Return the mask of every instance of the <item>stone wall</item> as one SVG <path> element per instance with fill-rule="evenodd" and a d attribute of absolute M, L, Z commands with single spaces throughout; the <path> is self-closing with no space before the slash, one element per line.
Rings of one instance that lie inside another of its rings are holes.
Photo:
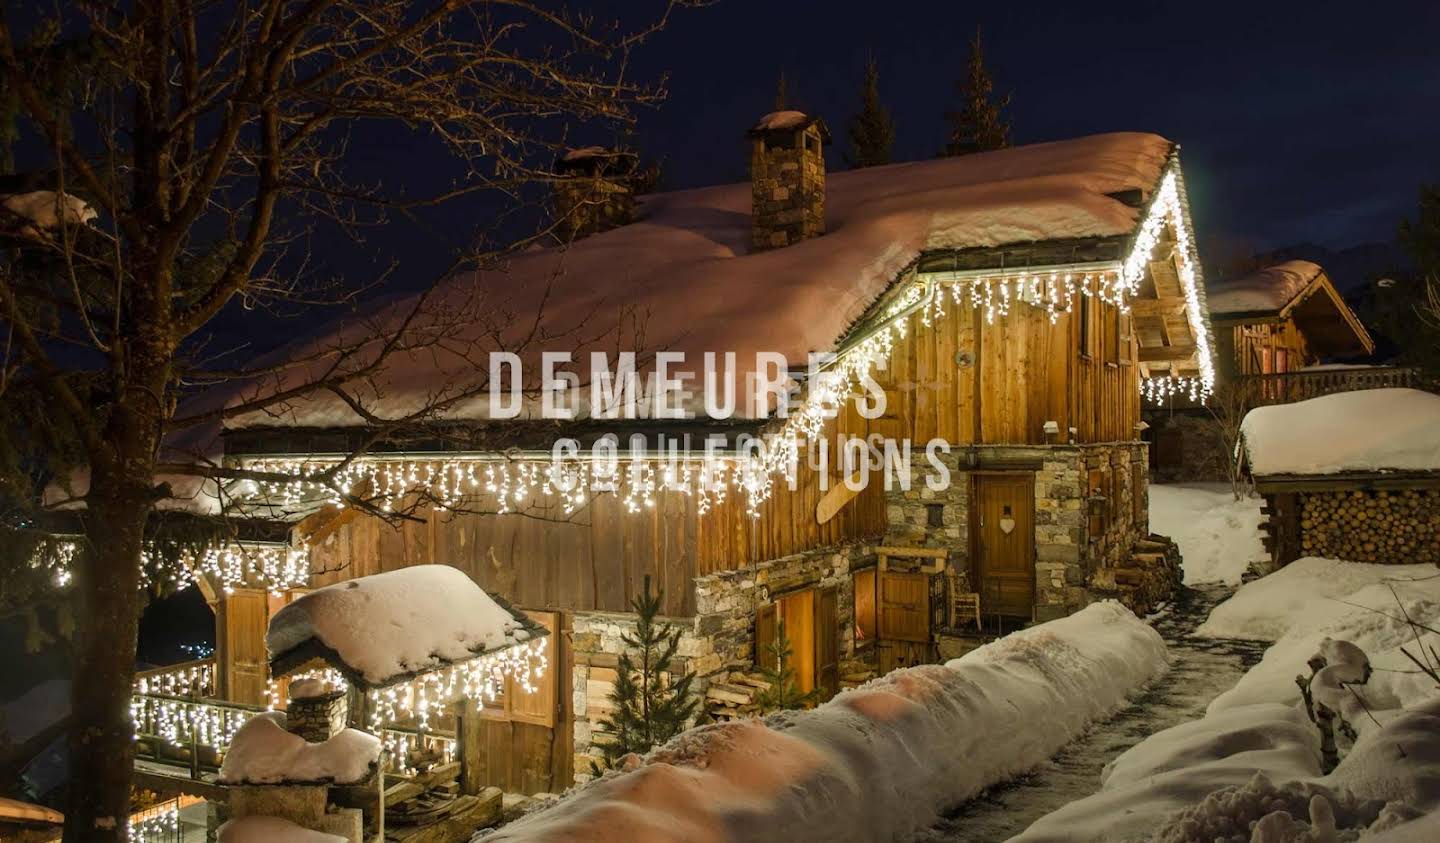
<path fill-rule="evenodd" d="M 864 547 L 850 546 L 789 556 L 733 571 L 696 578 L 697 616 L 664 619 L 682 632 L 674 667 L 677 674 L 690 670 L 697 674 L 691 690 L 702 700 L 710 681 L 724 679 L 731 670 L 748 669 L 753 664 L 756 609 L 778 595 L 812 587 L 839 586 L 837 614 L 842 658 L 854 651 L 854 595 L 850 572 L 866 562 Z M 621 636 L 634 633 L 636 617 L 631 613 L 577 612 L 572 616 L 572 698 L 574 769 L 577 782 L 589 779 L 595 741 L 604 739 L 600 723 L 610 712 L 609 695 L 613 689 L 620 654 L 626 650 Z"/>
<path fill-rule="evenodd" d="M 629 224 L 635 217 L 635 201 L 629 186 L 619 181 L 591 175 L 571 175 L 557 180 L 554 194 L 557 235 L 563 240 L 569 241 Z"/>
<path fill-rule="evenodd" d="M 1152 468 L 1152 480 L 1165 483 L 1192 482 L 1222 482 L 1227 480 L 1228 464 L 1225 447 L 1218 425 L 1204 409 L 1169 410 L 1165 409 L 1146 409 L 1143 413 L 1144 420 L 1151 426 L 1146 437 L 1155 444 L 1155 459 Z"/>
<path fill-rule="evenodd" d="M 757 250 L 782 247 L 825 233 L 825 171 L 821 130 L 815 123 L 790 133 L 778 131 L 763 132 L 752 139 L 751 171 L 752 189 L 752 247 Z"/>
<path fill-rule="evenodd" d="M 977 469 L 1033 472 L 1035 480 L 1035 619 L 1041 621 L 1069 615 L 1093 601 L 1088 586 L 1095 569 L 1120 563 L 1138 540 L 1148 535 L 1148 511 L 1146 445 L 1140 442 L 1079 445 L 1029 446 L 984 446 L 957 448 L 939 458 L 952 473 L 949 488 L 932 491 L 925 483 L 933 468 L 922 458 L 912 461 L 910 489 L 893 488 L 887 492 L 888 544 L 946 548 L 950 564 L 967 573 L 971 568 L 969 536 L 969 472 Z M 1105 487 L 1090 489 L 1091 470 L 1108 471 L 1110 496 L 1104 496 Z M 1092 517 L 1099 529 L 1091 536 Z M 1137 510 L 1134 495 L 1143 496 Z"/>
<path fill-rule="evenodd" d="M 292 697 L 289 701 L 286 712 L 286 729 L 312 743 L 323 742 L 347 728 L 348 702 L 345 690 L 338 690 L 316 696 Z"/>

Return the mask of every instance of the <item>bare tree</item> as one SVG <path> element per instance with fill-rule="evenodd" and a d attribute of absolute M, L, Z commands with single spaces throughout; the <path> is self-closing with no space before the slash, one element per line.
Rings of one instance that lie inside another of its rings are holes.
<path fill-rule="evenodd" d="M 1232 494 L 1237 501 L 1249 494 L 1249 488 L 1244 476 L 1241 454 L 1241 427 L 1246 415 L 1253 405 L 1252 390 L 1248 384 L 1233 380 L 1218 385 L 1204 403 L 1211 420 L 1210 430 L 1213 436 L 1214 462 L 1223 469 L 1232 489 Z"/>
<path fill-rule="evenodd" d="M 530 207 L 556 153 L 577 124 L 629 124 L 635 107 L 660 100 L 664 87 L 631 80 L 628 57 L 687 0 L 659 0 L 637 27 L 527 0 L 141 0 L 55 4 L 59 19 L 33 22 L 44 10 L 0 12 L 0 142 L 13 143 L 31 181 L 1 196 L 5 257 L 0 264 L 0 391 L 7 428 L 0 493 L 12 532 L 33 531 L 48 503 L 79 507 L 82 538 L 72 589 L 78 615 L 65 841 L 124 840 L 134 753 L 127 704 L 133 677 L 144 545 L 153 538 L 156 511 L 184 492 L 184 478 L 281 480 L 207 460 L 200 433 L 240 414 L 283 413 L 287 404 L 322 392 L 350 407 L 367 432 L 348 459 L 437 419 L 484 388 L 482 380 L 456 379 L 436 387 L 423 403 L 389 415 L 374 400 L 374 378 L 394 356 L 426 351 L 465 360 L 490 343 L 515 345 L 515 322 L 532 316 L 422 291 L 382 315 L 361 313 L 329 343 L 283 359 L 251 362 L 206 346 L 218 316 L 239 310 L 298 312 L 318 304 L 350 304 L 360 283 L 327 281 L 312 269 L 324 231 L 356 237 L 398 213 L 417 218 L 440 203 L 489 196 L 499 222 L 490 235 L 455 252 L 450 270 L 480 265 L 548 235 L 544 223 L 525 227 L 515 208 Z M 407 194 L 403 178 L 361 178 L 348 155 L 359 125 L 420 135 L 455 169 L 455 185 L 429 195 Z M 239 384 L 222 404 L 186 403 L 187 395 L 230 382 Z M 366 508 L 366 490 L 348 490 L 346 503 Z M 538 322 L 519 342 L 546 340 Z M 336 467 L 308 479 L 333 486 Z"/>

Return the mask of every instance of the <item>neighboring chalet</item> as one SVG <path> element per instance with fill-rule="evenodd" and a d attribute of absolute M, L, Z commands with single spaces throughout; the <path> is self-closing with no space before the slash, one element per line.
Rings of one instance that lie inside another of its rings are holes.
<path fill-rule="evenodd" d="M 751 182 L 633 198 L 609 175 L 614 159 L 590 153 L 562 160 L 564 214 L 602 214 L 564 227 L 587 235 L 566 248 L 529 250 L 501 267 L 454 280 L 452 292 L 478 281 L 496 307 L 524 322 L 544 304 L 549 348 L 576 352 L 633 347 L 700 353 L 735 351 L 745 372 L 757 350 L 783 354 L 804 407 L 783 420 L 754 415 L 696 422 L 581 418 L 565 424 L 488 421 L 474 403 L 449 405 L 433 440 L 375 445 L 344 474 L 356 492 L 398 503 L 423 490 L 438 501 L 396 527 L 353 506 L 338 507 L 302 479 L 334 462 L 366 434 L 366 419 L 329 394 L 238 419 L 223 436 L 225 461 L 293 476 L 295 482 L 229 489 L 246 510 L 285 520 L 313 575 L 278 583 L 261 576 L 212 590 L 217 615 L 219 696 L 254 705 L 267 699 L 264 635 L 268 617 L 309 587 L 419 564 L 450 564 L 552 631 L 554 669 L 529 693 L 516 687 L 486 712 L 482 776 L 508 791 L 560 791 L 585 774 L 632 616 L 628 604 L 648 575 L 664 594 L 665 614 L 683 630 L 680 655 L 702 692 L 753 666 L 777 620 L 785 620 L 801 688 L 835 694 L 842 679 L 942 657 L 974 637 L 1066 615 L 1106 595 L 1144 605 L 1174 575 L 1166 544 L 1148 534 L 1146 445 L 1140 438 L 1142 381 L 1149 376 L 1212 380 L 1205 298 L 1176 145 L 1150 134 L 1107 134 L 967 156 L 826 174 L 824 123 L 796 111 L 769 115 L 749 132 Z M 730 468 L 727 495 L 702 492 L 685 475 L 623 472 L 612 492 L 581 471 L 581 494 L 560 493 L 540 478 L 554 437 L 570 433 L 589 443 L 605 432 L 718 436 Z M 735 444 L 740 433 L 793 435 L 841 454 L 847 440 L 877 435 L 914 441 L 909 489 L 872 476 L 863 491 L 848 491 L 837 459 L 823 469 L 762 467 L 773 482 L 758 482 Z M 355 399 L 370 412 L 401 412 L 474 364 L 429 347 L 406 355 Z M 850 402 L 832 418 L 817 412 L 801 376 L 808 353 L 830 351 L 847 394 L 872 372 L 888 398 L 884 415 L 866 420 Z M 948 489 L 930 489 L 926 442 L 950 443 L 935 459 L 951 474 Z M 613 319 L 623 335 L 583 341 L 575 325 L 602 326 Z M 571 180 L 593 180 L 597 202 L 578 201 Z"/>
<path fill-rule="evenodd" d="M 1295 259 L 1208 286 L 1207 301 L 1210 322 L 1215 332 L 1215 378 L 1220 394 L 1214 404 L 1222 414 L 1241 416 L 1250 407 L 1297 401 L 1341 391 L 1414 385 L 1417 373 L 1411 369 L 1357 363 L 1375 352 L 1374 341 L 1319 264 Z M 1147 394 L 1145 418 L 1153 446 L 1151 461 L 1156 480 L 1217 479 L 1224 476 L 1223 455 L 1208 412 L 1188 381 L 1155 381 Z"/>

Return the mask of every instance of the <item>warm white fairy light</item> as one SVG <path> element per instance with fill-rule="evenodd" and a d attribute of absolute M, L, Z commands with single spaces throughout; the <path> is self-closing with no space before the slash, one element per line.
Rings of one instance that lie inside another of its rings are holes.
<path fill-rule="evenodd" d="M 1203 381 L 1196 377 L 1151 377 L 1141 381 L 1140 388 L 1142 396 L 1151 403 L 1160 404 L 1173 397 L 1184 397 L 1192 401 L 1200 401 L 1203 395 L 1207 394 Z"/>
<path fill-rule="evenodd" d="M 134 693 L 142 695 L 155 694 L 171 696 L 193 696 L 206 697 L 214 695 L 215 685 L 214 662 L 206 662 L 187 664 L 175 668 L 158 671 L 137 677 L 134 683 Z"/>
<path fill-rule="evenodd" d="M 326 684 L 332 691 L 348 689 L 349 685 L 342 673 L 334 668 L 325 667 L 295 672 L 286 676 L 292 686 L 297 681 L 305 679 L 316 679 Z M 267 681 L 266 694 L 268 711 L 282 708 L 285 701 L 280 698 L 280 682 L 274 677 L 269 677 Z"/>
<path fill-rule="evenodd" d="M 130 710 L 137 740 L 146 735 L 154 736 L 176 745 L 198 744 L 219 749 L 227 747 L 242 725 L 257 713 L 253 710 L 226 706 L 210 702 L 167 697 L 153 693 L 132 695 Z"/>
<path fill-rule="evenodd" d="M 180 839 L 180 800 L 177 798 L 145 810 L 127 819 L 126 828 L 126 838 L 131 843 L 149 843 L 154 840 L 158 843 Z"/>
<path fill-rule="evenodd" d="M 277 596 L 288 590 L 307 585 L 310 579 L 308 548 L 269 543 L 245 543 L 210 547 L 197 554 L 187 551 L 181 554 L 177 568 L 164 567 L 157 573 L 167 581 L 161 584 L 181 590 L 193 585 L 200 576 L 208 575 L 216 579 L 227 594 L 240 587 L 264 587 Z M 31 561 L 32 567 L 50 566 L 54 573 L 54 581 L 57 587 L 67 586 L 73 577 L 73 565 L 78 553 L 79 544 L 71 539 L 56 542 L 54 558 L 47 563 L 38 553 Z M 149 550 L 142 552 L 141 588 L 148 588 L 152 583 L 149 570 L 159 567 Z"/>
<path fill-rule="evenodd" d="M 481 703 L 497 699 L 508 677 L 527 693 L 535 690 L 535 683 L 547 668 L 546 643 L 543 638 L 537 638 L 463 662 L 420 674 L 402 683 L 368 691 L 369 727 L 379 733 L 387 725 L 404 718 L 413 720 L 421 732 L 428 730 L 431 716 L 456 699 L 466 698 Z"/>
<path fill-rule="evenodd" d="M 1146 273 L 1149 261 L 1164 229 L 1168 225 L 1174 231 L 1176 240 L 1176 267 L 1185 301 L 1185 310 L 1191 333 L 1195 339 L 1199 386 L 1195 400 L 1204 400 L 1214 388 L 1215 377 L 1209 339 L 1199 298 L 1199 266 L 1192 235 L 1188 227 L 1181 200 L 1178 168 L 1171 168 L 1164 176 L 1143 222 L 1130 256 L 1126 258 L 1123 273 L 1128 282 L 1137 286 Z"/>

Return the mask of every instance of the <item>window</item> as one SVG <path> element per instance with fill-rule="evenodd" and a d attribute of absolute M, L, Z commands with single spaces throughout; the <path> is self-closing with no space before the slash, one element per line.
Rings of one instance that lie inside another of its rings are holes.
<path fill-rule="evenodd" d="M 1119 364 L 1121 357 L 1121 341 L 1122 317 L 1117 307 L 1105 305 L 1101 307 L 1104 314 L 1104 362 L 1111 364 Z"/>
<path fill-rule="evenodd" d="M 486 701 L 481 712 L 484 717 L 538 725 L 550 728 L 554 727 L 557 702 L 556 678 L 561 668 L 557 644 L 560 633 L 559 613 L 527 611 L 524 613 L 532 620 L 549 630 L 550 634 L 545 639 L 548 668 L 538 677 L 532 680 L 532 689 L 527 691 L 511 678 L 506 677 L 501 691 L 495 699 Z"/>
<path fill-rule="evenodd" d="M 1085 357 L 1091 356 L 1091 344 L 1090 340 L 1092 329 L 1091 297 L 1080 293 L 1076 311 L 1078 352 Z"/>
<path fill-rule="evenodd" d="M 876 591 L 877 574 L 874 568 L 855 572 L 853 577 L 855 608 L 855 636 L 857 648 L 874 642 L 878 635 L 878 625 Z"/>

